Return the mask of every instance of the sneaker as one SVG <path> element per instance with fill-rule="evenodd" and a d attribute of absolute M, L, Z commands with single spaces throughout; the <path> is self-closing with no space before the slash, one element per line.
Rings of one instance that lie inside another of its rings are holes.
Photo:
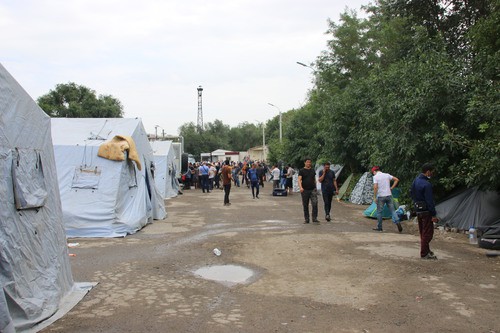
<path fill-rule="evenodd" d="M 311 223 L 308 221 L 310 220 L 306 220 L 302 223 L 307 224 Z"/>
<path fill-rule="evenodd" d="M 325 219 L 327 220 L 325 221 L 331 221 L 331 219 L 330 215 L 326 215 Z"/>
<path fill-rule="evenodd" d="M 256 198 L 259 199 L 259 196 L 257 194 Z"/>
<path fill-rule="evenodd" d="M 396 224 L 396 225 L 398 229 L 398 230 L 400 234 L 403 230 L 403 229 L 400 222 L 399 222 L 397 223 Z"/>
<path fill-rule="evenodd" d="M 317 219 L 313 219 L 313 222 L 315 223 L 319 223 L 321 222 Z"/>
<path fill-rule="evenodd" d="M 433 253 L 429 252 L 426 256 L 422 257 L 421 258 L 421 259 L 432 260 L 437 260 L 437 258 Z"/>
<path fill-rule="evenodd" d="M 372 229 L 372 230 L 380 232 L 383 232 L 383 229 L 375 228 Z"/>

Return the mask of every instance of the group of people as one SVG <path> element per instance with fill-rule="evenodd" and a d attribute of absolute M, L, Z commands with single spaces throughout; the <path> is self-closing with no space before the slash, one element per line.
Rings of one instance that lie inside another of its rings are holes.
<path fill-rule="evenodd" d="M 253 162 L 236 163 L 227 160 L 222 163 L 203 162 L 199 164 L 190 164 L 184 178 L 185 190 L 190 187 L 201 188 L 204 193 L 220 187 L 221 181 L 224 192 L 224 206 L 231 205 L 229 197 L 232 183 L 236 186 L 246 185 L 251 191 L 253 199 L 259 199 L 260 188 L 264 186 L 268 173 L 273 181 L 273 189 L 284 187 L 289 194 L 293 193 L 293 176 L 295 172 L 292 166 L 288 165 L 281 170 L 276 164 L 269 169 L 265 163 Z M 331 221 L 331 213 L 333 197 L 339 192 L 336 176 L 329 162 L 325 163 L 317 178 L 310 158 L 305 158 L 303 167 L 298 174 L 298 184 L 302 199 L 304 223 L 309 224 L 312 216 L 312 223 L 319 223 L 318 216 L 318 197 L 317 182 L 321 183 L 321 193 L 324 203 L 325 221 Z M 435 170 L 433 165 L 427 163 L 422 166 L 422 171 L 413 182 L 411 189 L 411 195 L 417 216 L 421 243 L 420 256 L 425 259 L 437 259 L 429 245 L 433 237 L 434 223 L 438 221 L 433 198 L 432 186 L 429 181 Z M 373 230 L 383 232 L 382 215 L 385 204 L 389 208 L 393 222 L 401 234 L 403 229 L 401 221 L 395 210 L 392 191 L 400 183 L 398 178 L 388 173 L 384 173 L 379 166 L 374 166 L 371 170 L 373 177 L 374 200 L 377 205 L 377 225 Z M 310 203 L 312 207 L 312 215 L 310 216 L 309 207 Z"/>
<path fill-rule="evenodd" d="M 190 189 L 192 186 L 196 189 L 201 188 L 204 194 L 205 192 L 209 193 L 215 188 L 220 188 L 220 163 L 212 163 L 204 162 L 202 163 L 189 163 L 187 170 L 182 176 L 182 181 L 184 185 L 184 189 Z"/>
<path fill-rule="evenodd" d="M 433 237 L 434 229 L 434 223 L 438 222 L 432 190 L 432 185 L 429 181 L 433 175 L 435 169 L 432 164 L 427 163 L 422 166 L 422 172 L 416 177 L 411 186 L 410 195 L 413 201 L 417 217 L 418 224 L 421 243 L 420 256 L 424 259 L 438 259 L 430 248 L 430 243 Z M 372 168 L 374 187 L 374 195 L 377 205 L 377 226 L 374 230 L 382 232 L 382 213 L 385 203 L 390 210 L 393 222 L 396 224 L 399 232 L 402 232 L 401 222 L 395 211 L 391 190 L 398 185 L 399 179 L 387 173 L 383 173 L 377 165 Z"/>
<path fill-rule="evenodd" d="M 252 195 L 254 199 L 259 197 L 261 187 L 263 187 L 267 179 L 272 180 L 273 184 L 273 189 L 284 187 L 291 195 L 293 185 L 292 178 L 295 172 L 291 165 L 286 166 L 282 171 L 276 164 L 269 168 L 265 163 L 257 161 L 237 162 L 226 160 L 226 161 L 212 163 L 208 161 L 204 161 L 200 163 L 189 163 L 187 170 L 182 176 L 182 180 L 184 184 L 184 189 L 189 189 L 193 187 L 196 189 L 202 189 L 203 193 L 209 193 L 215 188 L 222 188 L 225 192 L 224 205 L 230 205 L 229 196 L 231 184 L 238 187 L 245 185 L 252 190 Z"/>
<path fill-rule="evenodd" d="M 328 221 L 332 220 L 330 214 L 333 195 L 338 194 L 338 187 L 334 172 L 330 168 L 330 163 L 325 163 L 323 169 L 319 173 L 319 177 L 316 181 L 316 173 L 312 166 L 312 161 L 309 157 L 304 160 L 304 168 L 300 169 L 298 179 L 302 200 L 305 224 L 310 224 L 309 203 L 311 203 L 312 209 L 312 222 L 319 223 L 318 216 L 318 194 L 316 186 L 317 181 L 321 183 L 321 190 L 324 203 L 325 219 Z M 432 186 L 429 180 L 433 175 L 435 169 L 432 164 L 427 163 L 422 166 L 422 171 L 413 182 L 410 193 L 413 200 L 418 222 L 421 245 L 420 256 L 424 259 L 438 259 L 430 248 L 430 243 L 433 237 L 434 227 L 434 223 L 438 221 L 433 197 Z M 390 174 L 382 172 L 379 166 L 374 166 L 371 170 L 373 175 L 374 199 L 377 205 L 377 226 L 373 230 L 382 232 L 382 213 L 385 204 L 389 208 L 393 222 L 397 227 L 399 232 L 402 232 L 401 220 L 395 210 L 392 194 L 392 190 L 400 183 L 398 178 Z"/>

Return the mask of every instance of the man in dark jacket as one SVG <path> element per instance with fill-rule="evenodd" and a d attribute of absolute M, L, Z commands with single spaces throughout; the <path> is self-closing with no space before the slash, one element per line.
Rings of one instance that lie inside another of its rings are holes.
<path fill-rule="evenodd" d="M 300 169 L 298 177 L 298 182 L 302 198 L 304 217 L 305 221 L 303 222 L 307 225 L 310 221 L 309 214 L 309 201 L 311 202 L 312 208 L 312 221 L 319 224 L 319 220 L 317 219 L 318 213 L 318 202 L 316 184 L 316 175 L 315 171 L 312 167 L 312 160 L 309 158 L 305 158 L 304 162 L 305 164 L 304 168 Z"/>
<path fill-rule="evenodd" d="M 411 194 L 417 214 L 418 223 L 421 243 L 420 255 L 422 259 L 438 259 L 431 250 L 429 244 L 433 238 L 434 228 L 434 223 L 438 221 L 436 214 L 435 206 L 433 198 L 432 187 L 431 183 L 429 181 L 434 172 L 434 165 L 427 163 L 422 166 L 422 173 L 417 176 L 411 187 Z"/>

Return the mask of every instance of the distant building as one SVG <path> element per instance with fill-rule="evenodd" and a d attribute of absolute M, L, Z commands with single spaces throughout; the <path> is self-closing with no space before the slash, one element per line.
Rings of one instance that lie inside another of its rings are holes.
<path fill-rule="evenodd" d="M 243 161 L 247 155 L 247 152 L 230 151 L 222 149 L 218 149 L 214 151 L 209 153 L 201 153 L 201 161 L 208 161 L 212 162 L 223 161 L 227 160 L 236 162 L 237 161 Z"/>
<path fill-rule="evenodd" d="M 253 147 L 248 149 L 247 154 L 249 157 L 249 159 L 254 161 L 256 160 L 261 161 L 265 161 L 266 159 L 269 154 L 268 146 L 264 146 L 259 146 Z"/>

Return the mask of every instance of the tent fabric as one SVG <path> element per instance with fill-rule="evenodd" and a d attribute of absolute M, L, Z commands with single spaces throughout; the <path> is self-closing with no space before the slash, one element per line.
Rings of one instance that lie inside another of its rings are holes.
<path fill-rule="evenodd" d="M 51 316 L 57 311 L 61 300 L 72 292 L 74 286 L 66 242 L 51 136 L 50 119 L 7 71 L 0 63 L 0 199 L 0 296 L 0 332 L 12 332 L 28 329 Z M 14 184 L 16 184 L 16 195 L 14 195 Z M 16 208 L 16 201 L 21 205 Z"/>
<path fill-rule="evenodd" d="M 67 237 L 122 237 L 136 232 L 154 219 L 163 219 L 166 215 L 163 197 L 153 181 L 153 152 L 148 140 L 146 132 L 140 119 L 112 118 L 53 118 L 51 122 L 57 173 L 62 204 L 63 216 Z M 123 161 L 115 161 L 97 156 L 100 146 L 115 136 L 127 136 L 132 138 L 136 146 L 137 158 L 145 168 L 140 169 L 128 158 Z"/>
<path fill-rule="evenodd" d="M 337 180 L 343 168 L 343 165 L 331 165 L 330 168 L 335 174 Z M 316 165 L 315 170 L 316 175 L 316 179 L 320 178 L 319 177 L 319 172 L 324 169 L 324 166 L 322 165 Z M 321 192 L 321 183 L 319 182 L 316 183 L 317 190 Z"/>
<path fill-rule="evenodd" d="M 363 213 L 364 216 L 377 219 L 377 204 L 374 200 L 371 204 Z M 399 207 L 399 199 L 401 192 L 399 188 L 395 188 L 391 190 L 391 191 L 393 198 L 394 208 L 397 210 Z M 384 219 L 388 219 L 392 218 L 392 215 L 386 203 L 384 206 L 382 212 L 382 218 Z"/>
<path fill-rule="evenodd" d="M 155 166 L 154 169 L 154 177 L 156 185 L 162 196 L 166 199 L 178 196 L 177 195 L 179 190 L 179 184 L 175 176 L 178 174 L 176 159 L 177 157 L 174 150 L 174 146 L 172 141 L 151 141 L 151 146 L 153 150 Z"/>
<path fill-rule="evenodd" d="M 132 161 L 136 162 L 138 170 L 142 169 L 141 163 L 137 151 L 134 140 L 130 136 L 117 135 L 109 141 L 104 143 L 105 144 L 100 145 L 98 152 L 98 156 L 112 160 L 119 161 L 124 161 L 126 156 Z M 127 152 L 127 154 L 124 153 Z"/>
<path fill-rule="evenodd" d="M 339 200 L 341 200 L 344 196 L 345 195 L 351 181 L 353 177 L 353 173 L 352 175 L 351 173 L 342 185 L 339 190 L 338 197 Z"/>
<path fill-rule="evenodd" d="M 439 223 L 461 230 L 467 230 L 472 226 L 481 231 L 486 235 L 500 235 L 500 195 L 494 191 L 482 191 L 475 187 L 466 190 L 443 201 L 436 206 L 437 217 L 441 220 Z"/>
<path fill-rule="evenodd" d="M 357 184 L 355 186 L 351 194 L 350 198 L 350 202 L 361 205 L 366 205 L 372 203 L 374 194 L 373 189 L 373 177 L 370 172 L 365 172 L 361 177 Z"/>
<path fill-rule="evenodd" d="M 372 202 L 370 206 L 364 210 L 363 214 L 364 216 L 372 218 L 377 219 L 377 206 L 376 202 Z M 389 219 L 393 216 L 392 215 L 387 205 L 385 203 L 384 206 L 382 213 L 382 218 L 385 219 Z"/>

